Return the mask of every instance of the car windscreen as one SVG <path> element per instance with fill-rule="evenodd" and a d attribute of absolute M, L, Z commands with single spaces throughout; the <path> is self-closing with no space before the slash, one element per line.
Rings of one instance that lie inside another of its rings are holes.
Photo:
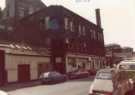
<path fill-rule="evenodd" d="M 127 64 L 123 64 L 119 66 L 119 70 L 135 70 L 135 65 L 129 64 L 131 65 Z"/>
<path fill-rule="evenodd" d="M 97 72 L 96 79 L 112 79 L 112 74 L 108 72 L 99 72 L 98 74 Z"/>

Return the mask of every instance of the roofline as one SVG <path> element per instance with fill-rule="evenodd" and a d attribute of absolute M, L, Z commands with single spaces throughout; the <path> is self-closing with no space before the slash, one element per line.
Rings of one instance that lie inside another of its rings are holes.
<path fill-rule="evenodd" d="M 103 30 L 103 29 L 104 28 L 100 27 L 94 23 L 82 16 L 81 16 L 78 14 L 69 9 L 68 8 L 61 5 L 51 5 L 46 8 L 53 7 L 60 7 L 72 13 L 72 14 L 76 15 L 82 19 L 88 22 L 89 23 L 93 24 L 93 26 L 94 24 L 96 28 L 97 27 Z"/>
<path fill-rule="evenodd" d="M 56 7 L 60 7 L 70 12 L 75 15 L 76 15 L 87 22 L 92 24 L 93 25 L 95 26 L 93 27 L 99 27 L 97 28 L 104 30 L 102 29 L 104 28 L 100 27 L 94 23 L 83 17 L 69 9 L 61 5 L 51 5 L 49 6 L 44 8 L 36 12 L 34 12 L 34 13 L 24 17 L 25 18 L 20 19 L 20 21 L 24 20 L 26 18 L 30 17 L 43 11 L 47 9 L 47 8 Z"/>

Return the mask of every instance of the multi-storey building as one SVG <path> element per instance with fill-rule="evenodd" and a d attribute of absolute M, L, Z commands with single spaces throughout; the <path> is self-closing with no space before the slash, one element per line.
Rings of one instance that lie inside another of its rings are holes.
<path fill-rule="evenodd" d="M 112 65 L 117 64 L 121 61 L 125 59 L 128 59 L 133 57 L 133 48 L 129 47 L 121 47 L 120 45 L 116 44 L 108 44 L 110 45 L 106 45 L 106 56 L 107 62 L 109 66 L 114 66 Z"/>
<path fill-rule="evenodd" d="M 49 6 L 39 11 L 25 17 L 18 21 L 14 29 L 14 30 L 6 32 L 1 33 L 1 44 L 0 49 L 3 51 L 1 55 L 5 57 L 5 60 L 3 57 L 2 74 L 3 76 L 7 76 L 6 78 L 8 82 L 25 81 L 36 79 L 37 79 L 40 74 L 41 73 L 48 70 L 47 68 L 53 69 L 62 73 L 67 73 L 82 69 L 88 70 L 97 69 L 101 68 L 105 66 L 105 60 L 104 41 L 103 30 L 101 26 L 100 15 L 99 9 L 96 10 L 97 25 L 87 20 L 73 12 L 61 6 Z M 13 74 L 14 76 L 11 75 Z"/>
<path fill-rule="evenodd" d="M 80 16 L 65 8 L 61 6 L 50 6 L 38 12 L 23 19 L 22 20 L 18 26 L 18 30 L 23 29 L 23 31 L 21 32 L 28 31 L 26 32 L 33 31 L 35 27 L 36 29 L 34 30 L 42 34 L 42 40 L 45 44 L 49 45 L 51 52 L 52 65 L 53 65 L 55 69 L 63 73 L 68 72 L 70 72 L 76 70 L 81 67 L 85 67 L 88 69 L 93 68 L 97 68 L 97 69 L 103 66 L 104 64 L 104 43 L 103 30 L 101 26 L 100 16 L 99 9 L 96 10 L 97 18 L 97 25 L 96 25 Z M 26 31 L 26 27 L 28 27 L 27 29 Z"/>
<path fill-rule="evenodd" d="M 2 17 L 7 19 L 8 18 L 12 18 L 19 19 L 24 17 L 25 16 L 29 15 L 46 7 L 42 1 L 40 0 L 5 0 L 6 2 L 6 8 L 4 10 L 4 17 Z"/>
<path fill-rule="evenodd" d="M 24 32 L 16 35 L 14 31 L 1 31 L 0 29 L 0 86 L 6 84 L 4 83 L 19 82 L 24 82 L 32 80 L 36 80 L 40 77 L 39 76 L 41 73 L 42 72 L 48 71 L 50 68 L 49 63 L 50 65 L 50 54 L 48 50 L 44 45 L 43 42 L 41 45 L 41 41 L 40 39 L 41 35 L 37 32 L 30 31 L 28 34 Z M 37 35 L 35 37 L 33 36 L 31 37 L 32 33 L 33 34 Z M 23 37 L 23 39 L 19 39 L 19 37 Z"/>

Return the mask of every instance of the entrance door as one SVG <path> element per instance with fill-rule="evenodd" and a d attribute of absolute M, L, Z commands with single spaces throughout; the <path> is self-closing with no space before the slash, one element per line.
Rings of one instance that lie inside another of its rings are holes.
<path fill-rule="evenodd" d="M 18 81 L 21 82 L 25 82 L 30 80 L 30 65 L 28 64 L 20 64 L 22 65 L 18 65 Z"/>
<path fill-rule="evenodd" d="M 0 86 L 4 85 L 7 81 L 7 77 L 5 67 L 5 52 L 1 50 L 0 51 Z"/>

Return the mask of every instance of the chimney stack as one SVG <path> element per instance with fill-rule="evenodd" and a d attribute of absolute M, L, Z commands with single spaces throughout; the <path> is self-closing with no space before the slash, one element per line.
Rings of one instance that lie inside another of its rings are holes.
<path fill-rule="evenodd" d="M 100 13 L 100 9 L 96 9 L 95 12 L 96 10 L 96 20 L 97 26 L 101 27 L 101 20 Z"/>

